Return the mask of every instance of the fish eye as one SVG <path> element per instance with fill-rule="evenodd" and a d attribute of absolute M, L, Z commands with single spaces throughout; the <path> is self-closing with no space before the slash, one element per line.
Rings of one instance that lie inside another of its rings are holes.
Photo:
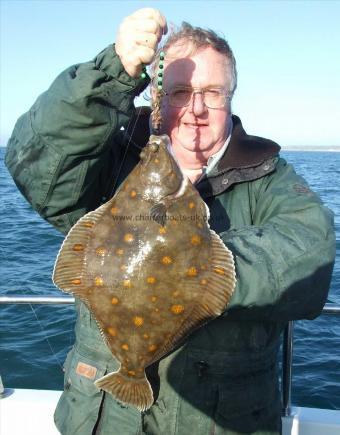
<path fill-rule="evenodd" d="M 150 144 L 150 151 L 154 153 L 158 151 L 159 147 L 160 146 L 156 143 L 154 142 Z"/>

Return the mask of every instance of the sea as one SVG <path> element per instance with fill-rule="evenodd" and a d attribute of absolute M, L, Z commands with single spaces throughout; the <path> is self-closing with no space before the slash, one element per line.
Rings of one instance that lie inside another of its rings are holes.
<path fill-rule="evenodd" d="M 73 304 L 69 306 L 59 305 L 52 306 L 32 305 L 0 305 L 0 373 L 5 386 L 15 388 L 62 389 L 63 377 L 62 365 L 66 355 L 73 343 L 75 315 Z M 55 259 L 64 237 L 41 218 L 30 206 L 19 192 L 4 165 L 5 148 L 0 148 L 0 295 L 48 295 L 59 296 L 63 295 L 53 284 L 51 278 Z M 294 328 L 294 345 L 292 399 L 292 405 L 333 409 L 340 409 L 340 316 L 325 314 L 314 320 L 296 321 Z M 296 171 L 306 178 L 312 189 L 318 193 L 324 202 L 335 214 L 335 224 L 337 243 L 336 261 L 328 301 L 340 305 L 340 153 L 319 151 L 283 151 L 282 156 L 295 167 Z M 308 304 L 308 289 L 306 289 L 306 304 Z"/>

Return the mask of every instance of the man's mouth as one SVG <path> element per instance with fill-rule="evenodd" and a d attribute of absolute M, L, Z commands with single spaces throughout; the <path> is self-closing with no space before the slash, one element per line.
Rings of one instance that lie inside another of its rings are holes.
<path fill-rule="evenodd" d="M 191 128 L 197 128 L 206 127 L 207 125 L 208 124 L 198 123 L 184 123 L 185 126 Z"/>

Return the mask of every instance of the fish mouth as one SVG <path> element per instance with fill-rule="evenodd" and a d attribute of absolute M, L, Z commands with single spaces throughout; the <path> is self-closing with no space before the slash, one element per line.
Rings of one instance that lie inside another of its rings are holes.
<path fill-rule="evenodd" d="M 169 196 L 172 197 L 177 197 L 178 192 L 181 191 L 184 175 L 181 170 L 171 149 L 166 143 L 160 143 L 158 152 L 147 152 L 143 160 L 140 171 L 141 178 L 140 181 L 145 188 L 150 188 L 150 181 L 153 186 L 154 192 L 159 191 L 158 196 L 159 201 Z M 152 159 L 157 159 L 161 162 L 159 167 L 152 166 Z"/>

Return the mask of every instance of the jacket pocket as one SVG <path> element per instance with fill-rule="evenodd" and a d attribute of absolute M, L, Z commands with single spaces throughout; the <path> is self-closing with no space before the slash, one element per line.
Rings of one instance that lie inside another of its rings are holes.
<path fill-rule="evenodd" d="M 75 347 L 69 352 L 64 365 L 65 374 L 64 379 L 64 391 L 59 400 L 54 416 L 54 420 L 57 427 L 61 434 L 66 435 L 90 435 L 97 421 L 100 407 L 103 397 L 103 393 L 94 385 L 94 381 L 103 376 L 106 371 L 106 367 L 98 365 L 98 363 L 87 357 L 79 353 Z"/>

